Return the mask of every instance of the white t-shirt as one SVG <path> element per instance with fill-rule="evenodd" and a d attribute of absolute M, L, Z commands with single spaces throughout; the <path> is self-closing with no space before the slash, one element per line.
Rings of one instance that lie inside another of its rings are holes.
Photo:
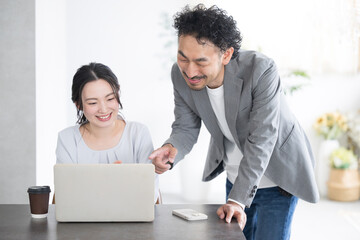
<path fill-rule="evenodd" d="M 237 146 L 228 126 L 225 115 L 224 90 L 223 85 L 219 87 L 214 89 L 207 88 L 206 86 L 209 97 L 210 102 L 217 119 L 218 124 L 224 136 L 225 136 L 224 141 L 225 154 L 224 161 L 225 168 L 227 175 L 227 177 L 231 183 L 234 183 L 236 178 L 238 174 L 238 169 L 241 161 L 243 157 L 243 155 L 239 147 Z M 263 176 L 259 184 L 259 188 L 264 188 L 277 186 L 273 182 L 264 175 Z"/>

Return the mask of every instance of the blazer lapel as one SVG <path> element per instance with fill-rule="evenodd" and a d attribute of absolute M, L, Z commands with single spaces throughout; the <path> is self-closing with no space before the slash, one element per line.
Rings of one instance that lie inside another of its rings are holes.
<path fill-rule="evenodd" d="M 238 77 L 234 75 L 235 69 L 230 63 L 225 67 L 224 82 L 224 94 L 225 110 L 225 114 L 228 125 L 234 139 L 238 146 L 240 146 L 238 140 L 236 129 L 236 121 L 239 110 L 240 102 L 241 91 L 242 91 L 243 80 Z"/>
<path fill-rule="evenodd" d="M 207 92 L 206 88 L 203 88 L 203 89 L 199 91 L 191 90 L 192 95 L 197 109 L 202 120 L 213 138 L 216 143 L 220 149 L 223 149 L 223 135 L 218 124 L 217 119 L 210 102 Z"/>

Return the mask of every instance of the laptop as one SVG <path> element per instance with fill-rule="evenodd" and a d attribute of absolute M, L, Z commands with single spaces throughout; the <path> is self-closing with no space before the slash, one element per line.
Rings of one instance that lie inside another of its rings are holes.
<path fill-rule="evenodd" d="M 153 164 L 56 164 L 54 167 L 55 204 L 56 220 L 60 222 L 149 222 L 154 220 L 154 188 L 155 172 Z"/>

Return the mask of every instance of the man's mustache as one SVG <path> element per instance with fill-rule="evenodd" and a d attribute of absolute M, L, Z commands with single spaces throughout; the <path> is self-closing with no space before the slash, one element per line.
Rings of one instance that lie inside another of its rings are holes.
<path fill-rule="evenodd" d="M 191 78 L 184 72 L 183 73 L 188 79 L 195 80 L 205 79 L 206 77 L 206 75 L 199 76 L 195 76 Z"/>

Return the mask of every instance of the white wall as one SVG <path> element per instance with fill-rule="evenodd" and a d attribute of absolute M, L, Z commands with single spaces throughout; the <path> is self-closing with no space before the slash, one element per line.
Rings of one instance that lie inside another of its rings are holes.
<path fill-rule="evenodd" d="M 66 100 L 69 95 L 70 82 L 66 78 L 66 66 L 67 58 L 66 51 L 67 47 L 66 36 L 66 2 L 59 0 L 50 1 L 44 0 L 36 0 L 36 25 L 35 29 L 36 37 L 36 131 L 36 181 L 37 185 L 49 185 L 53 190 L 53 167 L 55 160 L 55 150 L 57 139 L 57 132 L 69 124 L 67 110 L 68 105 Z"/>
<path fill-rule="evenodd" d="M 51 1 L 37 0 L 36 4 L 37 90 L 37 183 L 52 185 L 52 167 L 55 162 L 55 150 L 58 131 L 75 123 L 76 112 L 70 100 L 72 77 L 77 68 L 92 61 L 100 62 L 109 66 L 119 78 L 125 117 L 129 120 L 142 122 L 149 127 L 155 147 L 159 147 L 170 134 L 173 117 L 173 98 L 170 77 L 170 65 L 176 53 L 176 43 L 166 48 L 166 41 L 175 39 L 161 24 L 163 20 L 162 13 L 168 13 L 170 17 L 187 3 L 196 3 L 196 1 L 126 1 L 107 0 L 103 1 L 89 0 L 65 1 L 57 0 Z M 318 7 L 309 0 L 291 4 L 286 1 L 227 1 L 218 1 L 219 6 L 227 10 L 237 20 L 244 37 L 244 47 L 248 49 L 259 49 L 276 60 L 280 70 L 301 68 L 313 74 L 312 84 L 290 98 L 296 114 L 315 145 L 317 141 L 311 127 L 317 116 L 328 110 L 360 108 L 358 93 L 360 81 L 358 76 L 352 74 L 357 65 L 357 60 L 352 57 L 353 52 L 345 48 L 341 56 L 332 60 L 334 53 L 320 54 L 335 45 L 321 45 L 332 32 L 319 34 L 312 27 L 314 17 L 320 28 L 324 22 L 318 18 Z M 225 200 L 225 174 L 210 183 L 202 183 L 201 179 L 209 138 L 206 129 L 202 129 L 198 142 L 191 153 L 175 169 L 161 176 L 160 183 L 165 202 L 200 202 L 219 203 Z M 341 60 L 347 62 L 339 67 L 336 63 Z M 217 1 L 206 1 L 208 7 Z M 355 42 L 351 46 L 351 50 L 357 50 Z M 327 77 L 323 76 L 324 71 L 332 74 Z M 340 1 L 333 0 L 334 5 Z M 334 46 L 342 48 L 342 44 Z"/>

